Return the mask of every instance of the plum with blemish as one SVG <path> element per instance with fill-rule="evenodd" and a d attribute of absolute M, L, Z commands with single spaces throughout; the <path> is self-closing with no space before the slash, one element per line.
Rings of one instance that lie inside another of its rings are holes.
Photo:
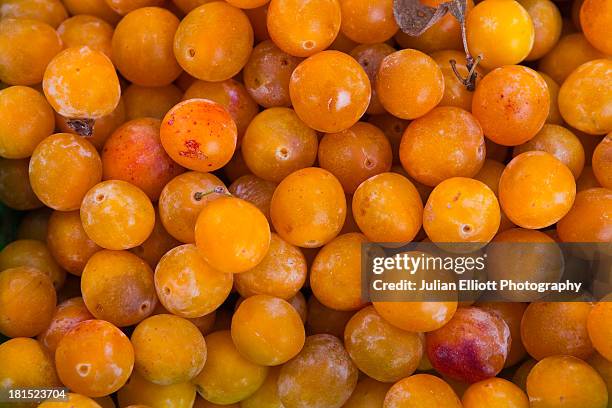
<path fill-rule="evenodd" d="M 229 162 L 236 148 L 237 142 L 237 126 L 231 115 L 221 104 L 205 99 L 189 99 L 176 105 L 167 113 L 162 122 L 160 132 L 161 143 L 168 154 L 173 160 L 182 166 L 192 170 L 203 172 L 209 172 L 219 169 Z"/>
<path fill-rule="evenodd" d="M 511 343 L 511 336 L 509 327 L 503 319 L 495 314 L 476 307 L 458 308 L 452 319 L 445 325 L 439 329 L 426 334 L 426 348 L 428 357 L 433 367 L 442 374 L 456 380 L 470 383 L 474 383 L 497 375 L 502 369 L 509 352 Z"/>

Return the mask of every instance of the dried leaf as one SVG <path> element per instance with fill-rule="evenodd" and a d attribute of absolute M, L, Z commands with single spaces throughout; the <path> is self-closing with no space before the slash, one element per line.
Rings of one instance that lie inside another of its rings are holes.
<path fill-rule="evenodd" d="M 453 0 L 443 4 L 447 5 L 449 11 L 461 24 L 465 24 L 466 13 L 467 9 L 467 2 L 464 0 Z"/>
<path fill-rule="evenodd" d="M 412 36 L 419 36 L 444 16 L 448 10 L 444 3 L 437 8 L 430 7 L 425 5 L 418 0 L 394 0 L 393 6 L 395 19 L 398 25 L 403 32 Z"/>
<path fill-rule="evenodd" d="M 436 8 L 425 5 L 418 0 L 394 0 L 394 13 L 395 19 L 402 31 L 407 34 L 413 36 L 419 36 L 442 18 L 446 14 L 449 12 L 460 22 L 464 22 L 467 2 L 464 0 L 452 0 L 441 4 Z"/>
<path fill-rule="evenodd" d="M 93 134 L 93 128 L 95 121 L 92 119 L 70 119 L 67 123 L 68 127 L 69 127 L 81 136 L 86 137 L 91 137 Z"/>

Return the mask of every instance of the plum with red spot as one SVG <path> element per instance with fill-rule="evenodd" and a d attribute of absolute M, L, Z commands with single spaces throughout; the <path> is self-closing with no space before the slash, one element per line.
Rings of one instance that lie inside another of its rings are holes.
<path fill-rule="evenodd" d="M 441 374 L 455 380 L 468 383 L 474 383 L 497 375 L 503 368 L 510 349 L 511 341 L 510 329 L 504 320 L 497 315 L 476 307 L 458 308 L 452 319 L 445 325 L 439 329 L 426 334 L 426 345 L 427 355 L 433 367 Z"/>
<path fill-rule="evenodd" d="M 161 123 L 160 134 L 161 142 L 168 155 L 180 165 L 189 169 L 202 172 L 210 172 L 221 168 L 229 162 L 235 151 L 237 142 L 237 126 L 229 112 L 221 104 L 205 99 L 188 99 L 174 106 L 166 115 Z"/>

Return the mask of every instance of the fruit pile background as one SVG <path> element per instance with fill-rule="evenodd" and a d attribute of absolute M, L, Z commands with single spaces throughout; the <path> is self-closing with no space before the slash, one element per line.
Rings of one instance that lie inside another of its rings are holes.
<path fill-rule="evenodd" d="M 0 0 L 0 361 L 0 389 L 66 387 L 71 391 L 67 402 L 42 402 L 42 408 L 182 408 L 186 407 L 299 408 L 527 408 L 612 408 L 612 298 L 596 299 L 586 292 L 575 302 L 388 302 L 364 303 L 361 294 L 361 243 L 369 242 L 549 243 L 563 242 L 612 243 L 612 0 L 467 0 L 465 19 L 446 14 L 419 37 L 399 31 L 391 0 Z M 544 280 L 554 252 L 506 258 L 508 278 Z M 611 258 L 586 255 L 576 269 L 587 275 L 594 264 L 610 272 Z M 36 406 L 1 401 L 0 406 Z M 427 0 L 423 4 L 437 8 L 440 0 Z"/>

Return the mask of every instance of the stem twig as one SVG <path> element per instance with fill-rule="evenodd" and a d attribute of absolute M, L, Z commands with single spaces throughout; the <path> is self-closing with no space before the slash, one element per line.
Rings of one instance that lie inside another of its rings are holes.
<path fill-rule="evenodd" d="M 198 192 L 194 193 L 194 198 L 196 201 L 200 201 L 205 197 L 212 194 L 223 194 L 228 196 L 232 195 L 228 192 L 227 192 L 225 188 L 221 186 L 217 186 L 214 188 L 206 192 Z"/>
<path fill-rule="evenodd" d="M 477 75 L 476 68 L 483 56 L 479 55 L 474 59 L 469 50 L 467 42 L 465 18 L 460 21 L 462 39 L 465 55 L 466 53 L 466 66 L 468 73 L 466 77 L 463 77 L 458 71 L 456 67 L 456 61 L 453 59 L 449 61 L 449 62 L 454 73 L 458 79 L 468 90 L 472 92 L 475 90 L 476 84 Z"/>

